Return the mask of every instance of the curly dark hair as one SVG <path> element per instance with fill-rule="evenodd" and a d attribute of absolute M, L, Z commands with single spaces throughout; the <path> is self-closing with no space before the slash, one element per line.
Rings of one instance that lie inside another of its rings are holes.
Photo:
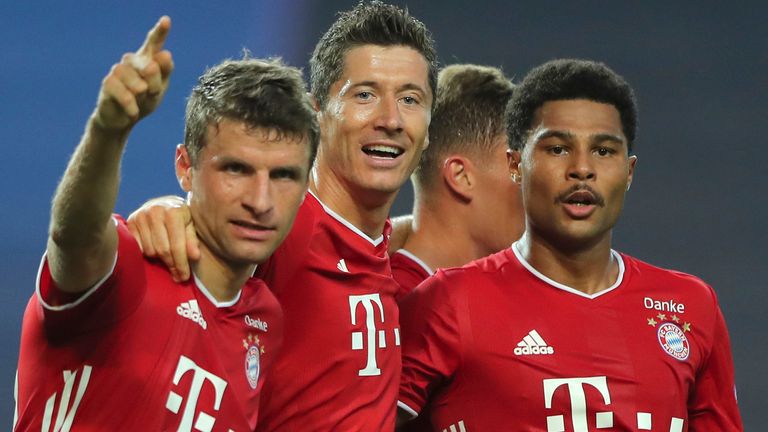
<path fill-rule="evenodd" d="M 429 83 L 433 96 L 435 95 L 437 76 L 437 56 L 432 37 L 424 24 L 409 14 L 408 10 L 378 1 L 361 2 L 351 10 L 340 13 L 338 18 L 321 38 L 315 48 L 310 61 L 310 83 L 311 90 L 320 107 L 324 108 L 327 102 L 329 89 L 341 76 L 343 70 L 345 57 L 348 51 L 354 48 L 365 45 L 393 46 L 400 45 L 412 48 L 423 55 L 428 65 Z"/>
<path fill-rule="evenodd" d="M 619 111 L 623 132 L 627 140 L 628 149 L 631 153 L 637 130 L 637 106 L 633 90 L 623 77 L 616 73 L 603 63 L 577 59 L 556 59 L 543 64 L 530 71 L 518 86 L 506 109 L 507 130 L 510 148 L 521 150 L 530 133 L 536 110 L 549 101 L 584 99 L 612 105 Z"/>

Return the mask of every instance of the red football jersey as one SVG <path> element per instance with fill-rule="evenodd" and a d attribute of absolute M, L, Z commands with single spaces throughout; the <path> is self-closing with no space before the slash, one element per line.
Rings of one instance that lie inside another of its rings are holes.
<path fill-rule="evenodd" d="M 92 289 L 76 297 L 57 291 L 44 258 L 39 272 L 37 292 L 30 300 L 24 315 L 17 380 L 18 387 L 16 431 L 104 431 L 108 430 L 253 431 L 257 422 L 259 398 L 266 370 L 275 360 L 282 337 L 282 313 L 275 298 L 263 282 L 254 278 L 249 280 L 235 300 L 219 304 L 199 281 L 175 283 L 164 265 L 145 259 L 121 219 L 118 223 L 119 246 L 113 271 Z"/>
<path fill-rule="evenodd" d="M 410 252 L 404 249 L 400 249 L 390 256 L 390 261 L 393 277 L 400 287 L 396 299 L 399 301 L 419 284 L 435 272 L 429 266 L 416 256 Z"/>
<path fill-rule="evenodd" d="M 382 236 L 373 240 L 325 206 L 313 194 L 308 194 L 299 211 L 290 234 L 266 264 L 257 270 L 276 295 L 285 313 L 285 340 L 282 352 L 264 390 L 259 431 L 393 431 L 401 361 L 398 309 L 394 297 L 398 287 L 392 278 L 387 253 L 388 223 Z"/>
<path fill-rule="evenodd" d="M 681 273 L 660 269 L 630 257 L 613 252 L 621 270 L 614 286 L 590 296 L 546 278 L 523 260 L 513 247 L 458 269 L 443 270 L 415 289 L 402 303 L 403 349 L 403 372 L 399 406 L 416 414 L 429 397 L 434 430 L 474 432 L 495 430 L 578 431 L 618 430 L 623 431 L 741 431 L 742 426 L 735 398 L 734 377 L 728 333 L 713 290 L 697 278 Z"/>

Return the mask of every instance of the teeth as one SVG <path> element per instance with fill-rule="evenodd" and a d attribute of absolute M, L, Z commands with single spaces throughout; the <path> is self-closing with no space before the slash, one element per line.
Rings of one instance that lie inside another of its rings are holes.
<path fill-rule="evenodd" d="M 382 154 L 387 156 L 394 157 L 398 156 L 403 153 L 403 150 L 398 148 L 384 145 L 372 145 L 364 148 L 365 153 L 375 153 Z"/>

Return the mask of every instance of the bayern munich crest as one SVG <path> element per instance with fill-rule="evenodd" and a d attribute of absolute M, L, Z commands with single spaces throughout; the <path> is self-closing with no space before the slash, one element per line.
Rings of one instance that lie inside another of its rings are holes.
<path fill-rule="evenodd" d="M 253 335 L 249 335 L 248 338 L 243 340 L 243 345 L 246 349 L 245 364 L 245 374 L 250 386 L 254 389 L 257 387 L 260 374 L 260 358 L 264 351 L 263 346 L 260 346 L 260 342 L 258 337 Z"/>
<path fill-rule="evenodd" d="M 682 361 L 688 358 L 690 351 L 690 346 L 684 332 L 680 327 L 673 323 L 666 322 L 658 326 L 658 340 L 662 348 L 666 353 L 675 358 Z"/>

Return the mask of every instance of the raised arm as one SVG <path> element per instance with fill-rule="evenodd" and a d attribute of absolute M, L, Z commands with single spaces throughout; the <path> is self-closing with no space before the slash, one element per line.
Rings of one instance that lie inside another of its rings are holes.
<path fill-rule="evenodd" d="M 84 134 L 70 161 L 53 199 L 47 254 L 51 275 L 61 291 L 75 293 L 85 291 L 107 274 L 115 256 L 117 245 L 116 229 L 111 220 L 119 183 L 119 168 L 123 150 L 131 129 L 139 120 L 152 112 L 160 102 L 167 87 L 173 64 L 170 52 L 162 50 L 165 40 L 170 29 L 170 18 L 162 17 L 148 33 L 144 43 L 137 52 L 125 54 L 120 62 L 114 65 L 102 83 L 96 108 L 87 123 Z"/>

